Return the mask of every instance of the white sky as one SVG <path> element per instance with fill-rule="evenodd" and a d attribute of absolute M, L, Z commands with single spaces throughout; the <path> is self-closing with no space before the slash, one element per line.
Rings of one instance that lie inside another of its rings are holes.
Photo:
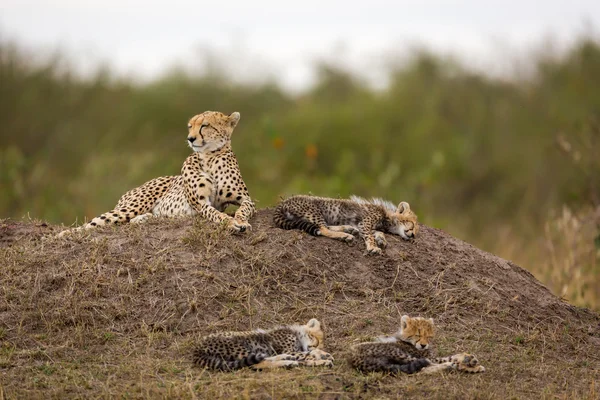
<path fill-rule="evenodd" d="M 311 83 L 314 62 L 322 60 L 343 64 L 379 85 L 392 55 L 403 57 L 416 45 L 424 45 L 433 50 L 457 55 L 481 69 L 497 73 L 509 67 L 514 57 L 532 49 L 539 49 L 545 39 L 551 38 L 559 48 L 566 46 L 591 27 L 597 36 L 600 19 L 600 0 L 520 0 L 435 0 L 393 1 L 375 0 L 347 1 L 305 0 L 300 2 L 259 0 L 197 1 L 173 0 L 160 2 L 148 0 L 0 0 L 0 34 L 3 40 L 14 40 L 38 54 L 47 54 L 57 49 L 65 50 L 74 64 L 83 72 L 90 72 L 102 61 L 118 72 L 142 79 L 153 78 L 177 62 L 192 71 L 201 71 L 210 56 L 230 60 L 230 72 L 243 81 L 260 77 L 274 78 L 290 89 L 300 89 Z"/>

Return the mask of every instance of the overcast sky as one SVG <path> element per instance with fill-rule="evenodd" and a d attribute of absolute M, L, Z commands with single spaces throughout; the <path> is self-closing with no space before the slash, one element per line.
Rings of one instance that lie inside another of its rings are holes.
<path fill-rule="evenodd" d="M 381 78 L 381 72 L 390 61 L 390 55 L 405 56 L 414 45 L 423 45 L 433 50 L 458 55 L 482 70 L 505 69 L 511 56 L 539 46 L 545 38 L 551 37 L 558 46 L 566 46 L 591 27 L 596 36 L 600 25 L 600 0 L 520 0 L 465 0 L 447 1 L 439 0 L 389 1 L 377 0 L 347 1 L 305 0 L 299 2 L 258 0 L 198 1 L 101 0 L 0 0 L 0 34 L 3 39 L 13 40 L 40 54 L 63 48 L 81 71 L 90 71 L 100 62 L 107 63 L 118 72 L 145 79 L 154 77 L 177 62 L 192 70 L 202 70 L 208 56 L 231 60 L 231 71 L 243 80 L 254 79 L 258 76 L 274 77 L 288 87 L 296 89 L 311 83 L 314 61 L 326 60 L 338 62 L 374 81 Z"/>

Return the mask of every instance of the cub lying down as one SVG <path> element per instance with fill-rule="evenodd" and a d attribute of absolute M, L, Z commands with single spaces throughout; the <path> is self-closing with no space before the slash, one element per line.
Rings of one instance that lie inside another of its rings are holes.
<path fill-rule="evenodd" d="M 374 371 L 395 373 L 402 372 L 410 374 L 419 372 L 426 374 L 455 370 L 470 373 L 477 373 L 484 372 L 485 368 L 481 366 L 475 356 L 467 353 L 462 353 L 447 357 L 432 358 L 430 350 L 430 342 L 434 335 L 434 326 L 433 319 L 427 319 L 419 317 L 411 317 L 404 315 L 401 319 L 400 330 L 390 337 L 380 337 L 376 341 L 360 343 L 351 347 L 349 355 L 349 363 L 355 368 L 363 372 L 374 372 Z"/>
<path fill-rule="evenodd" d="M 320 322 L 313 318 L 305 325 L 293 325 L 278 327 L 273 329 L 238 332 L 220 332 L 202 338 L 194 353 L 194 362 L 201 367 L 210 369 L 227 371 L 248 367 L 256 369 L 303 366 L 333 366 L 333 357 L 322 350 L 324 337 Z"/>
<path fill-rule="evenodd" d="M 297 195 L 284 200 L 276 207 L 273 219 L 276 226 L 283 229 L 299 229 L 315 236 L 322 236 L 343 241 L 350 242 L 354 240 L 354 235 L 358 234 L 365 240 L 367 254 L 381 254 L 382 248 L 387 245 L 384 232 L 401 236 L 404 240 L 409 240 L 415 237 L 418 231 L 417 217 L 411 210 L 408 202 L 402 202 L 397 206 L 387 201 L 375 198 L 367 200 L 354 195 L 349 199 L 338 199 L 301 195 Z"/>

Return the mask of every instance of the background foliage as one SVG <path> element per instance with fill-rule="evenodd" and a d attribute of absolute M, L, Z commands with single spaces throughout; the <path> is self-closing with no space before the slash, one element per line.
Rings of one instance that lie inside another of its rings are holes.
<path fill-rule="evenodd" d="M 600 208 L 600 44 L 584 37 L 564 56 L 533 54 L 528 58 L 532 73 L 515 73 L 511 79 L 494 79 L 477 73 L 455 61 L 424 52 L 416 52 L 411 62 L 390 71 L 388 87 L 376 91 L 348 72 L 329 65 L 318 65 L 319 83 L 301 95 L 288 94 L 273 83 L 237 84 L 215 70 L 203 76 L 191 76 L 177 69 L 153 82 L 141 84 L 121 79 L 102 69 L 93 78 L 79 78 L 61 56 L 39 63 L 12 43 L 0 43 L 0 217 L 20 218 L 25 215 L 67 225 L 109 210 L 124 192 L 155 176 L 177 174 L 189 150 L 185 143 L 187 118 L 204 110 L 239 111 L 243 115 L 232 141 L 248 186 L 259 207 L 274 205 L 280 196 L 306 192 L 326 196 L 362 195 L 409 201 L 424 223 L 442 228 L 478 246 L 510 259 L 531 270 L 555 292 L 578 304 L 600 309 Z"/>

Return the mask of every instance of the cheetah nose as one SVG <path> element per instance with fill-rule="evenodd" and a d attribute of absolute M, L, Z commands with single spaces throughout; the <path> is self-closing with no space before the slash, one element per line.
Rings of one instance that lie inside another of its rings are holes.
<path fill-rule="evenodd" d="M 197 139 L 194 137 L 188 137 L 187 140 L 191 143 L 192 143 Z"/>

